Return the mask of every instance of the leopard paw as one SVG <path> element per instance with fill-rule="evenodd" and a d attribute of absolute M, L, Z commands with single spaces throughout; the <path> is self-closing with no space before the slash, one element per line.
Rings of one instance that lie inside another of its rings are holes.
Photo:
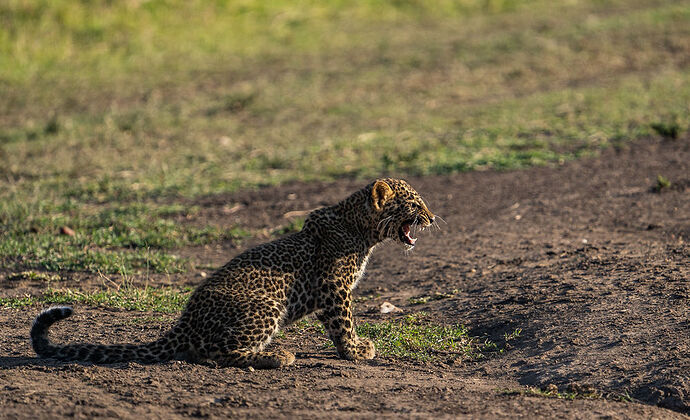
<path fill-rule="evenodd" d="M 356 342 L 355 349 L 355 360 L 364 360 L 373 359 L 376 353 L 374 344 L 370 339 L 366 338 L 360 338 L 358 337 Z"/>

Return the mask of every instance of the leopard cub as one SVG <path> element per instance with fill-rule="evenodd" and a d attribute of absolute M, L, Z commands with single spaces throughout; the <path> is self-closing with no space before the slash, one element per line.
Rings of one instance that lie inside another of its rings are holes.
<path fill-rule="evenodd" d="M 414 228 L 431 226 L 436 220 L 417 192 L 406 181 L 388 178 L 375 181 L 337 204 L 316 210 L 309 214 L 301 231 L 243 252 L 209 277 L 195 290 L 176 324 L 158 340 L 140 345 L 128 344 L 105 345 L 87 344 L 56 345 L 48 340 L 48 331 L 51 324 L 71 316 L 72 308 L 63 306 L 49 308 L 38 315 L 31 330 L 31 342 L 38 356 L 66 361 L 87 361 L 95 363 L 110 363 L 132 361 L 152 363 L 176 359 L 197 362 L 210 361 L 219 366 L 274 368 L 293 364 L 294 354 L 283 350 L 265 351 L 265 347 L 280 328 L 312 313 L 323 323 L 341 358 L 351 360 L 372 359 L 376 353 L 373 343 L 355 333 L 352 309 L 352 292 L 364 272 L 369 257 L 376 244 L 390 240 L 398 242 L 411 249 L 415 245 Z"/>

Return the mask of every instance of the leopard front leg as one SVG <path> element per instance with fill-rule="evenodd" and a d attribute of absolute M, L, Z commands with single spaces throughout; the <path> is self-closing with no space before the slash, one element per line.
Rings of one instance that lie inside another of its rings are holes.
<path fill-rule="evenodd" d="M 366 338 L 358 337 L 355 332 L 351 306 L 352 301 L 350 292 L 342 290 L 338 293 L 329 293 L 324 297 L 322 306 L 323 310 L 317 313 L 317 317 L 323 324 L 336 348 L 338 353 L 341 358 L 349 360 L 359 360 L 372 359 L 375 355 L 375 348 L 373 342 Z"/>

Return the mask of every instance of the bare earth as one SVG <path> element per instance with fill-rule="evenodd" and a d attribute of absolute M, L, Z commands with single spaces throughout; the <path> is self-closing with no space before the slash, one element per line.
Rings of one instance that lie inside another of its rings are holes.
<path fill-rule="evenodd" d="M 151 365 L 133 363 L 103 366 L 37 360 L 29 347 L 28 328 L 40 308 L 0 310 L 0 418 L 104 417 L 165 419 L 186 417 L 278 418 L 285 417 L 334 418 L 432 417 L 511 418 L 688 418 L 690 407 L 690 138 L 671 141 L 646 140 L 618 150 L 606 150 L 600 158 L 580 160 L 557 167 L 510 172 L 479 172 L 408 180 L 446 221 L 441 231 L 422 234 L 414 251 L 407 256 L 396 245 L 380 248 L 371 262 L 366 278 L 359 284 L 357 314 L 359 321 L 378 322 L 425 310 L 439 323 L 467 325 L 473 335 L 488 337 L 503 347 L 505 334 L 520 328 L 523 332 L 500 354 L 473 361 L 446 359 L 431 364 L 380 356 L 371 361 L 355 363 L 339 360 L 325 338 L 311 328 L 291 333 L 275 342 L 297 353 L 295 366 L 275 371 L 220 369 L 180 362 Z M 345 180 L 332 184 L 296 184 L 198 200 L 201 210 L 195 223 L 271 229 L 286 222 L 284 214 L 333 203 L 365 184 L 361 181 Z M 176 316 L 77 306 L 75 316 L 52 329 L 55 341 L 134 342 L 154 339 Z M 183 250 L 182 254 L 216 267 L 252 244 L 247 242 L 238 247 L 231 244 Z M 561 389 L 594 389 L 603 398 L 566 400 L 525 394 L 528 385 L 541 389 L 551 383 Z M 1 294 L 11 297 L 39 287 L 26 281 L 9 281 L 0 270 Z M 81 273 L 64 273 L 67 286 L 100 287 L 104 280 Z M 198 284 L 199 272 L 182 276 L 149 278 L 154 284 Z M 403 309 L 403 314 L 379 314 L 376 308 L 386 300 Z M 658 173 L 672 181 L 672 187 L 654 193 Z M 438 296 L 422 304 L 410 304 L 410 298 Z"/>

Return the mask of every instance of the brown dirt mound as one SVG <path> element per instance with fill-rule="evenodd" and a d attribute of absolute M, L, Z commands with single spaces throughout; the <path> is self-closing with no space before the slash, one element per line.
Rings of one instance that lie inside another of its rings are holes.
<path fill-rule="evenodd" d="M 316 331 L 276 341 L 297 353 L 295 366 L 274 372 L 221 369 L 176 362 L 149 366 L 134 363 L 109 366 L 58 363 L 35 359 L 28 344 L 28 327 L 39 308 L 0 311 L 0 368 L 0 418 L 111 417 L 136 418 L 216 417 L 271 418 L 285 417 L 374 418 L 387 417 L 434 417 L 685 418 L 690 412 L 690 305 L 690 138 L 673 141 L 650 140 L 606 151 L 598 158 L 573 162 L 559 167 L 507 172 L 478 172 L 439 177 L 408 179 L 447 223 L 440 232 L 422 235 L 414 252 L 406 256 L 394 245 L 378 250 L 357 293 L 370 298 L 357 305 L 358 319 L 375 322 L 392 318 L 374 310 L 386 300 L 408 312 L 426 311 L 439 323 L 467 325 L 472 333 L 502 343 L 504 335 L 522 329 L 502 354 L 466 363 L 420 363 L 388 357 L 360 363 L 340 361 Z M 362 181 L 348 180 L 335 183 L 296 184 L 201 199 L 200 223 L 272 229 L 295 213 L 335 202 L 361 186 Z M 55 326 L 54 336 L 71 340 L 107 342 L 151 340 L 170 324 L 175 317 L 78 307 L 74 318 Z M 566 400 L 524 394 L 525 385 L 572 390 L 594 390 L 605 398 Z M 242 250 L 228 245 L 184 250 L 185 254 L 207 264 L 220 264 Z M 99 285 L 100 279 L 79 274 L 80 286 Z M 672 187 L 654 190 L 659 173 L 671 181 Z M 172 280 L 193 284 L 201 278 L 193 273 Z M 3 280 L 3 295 L 16 294 L 16 285 Z"/>

